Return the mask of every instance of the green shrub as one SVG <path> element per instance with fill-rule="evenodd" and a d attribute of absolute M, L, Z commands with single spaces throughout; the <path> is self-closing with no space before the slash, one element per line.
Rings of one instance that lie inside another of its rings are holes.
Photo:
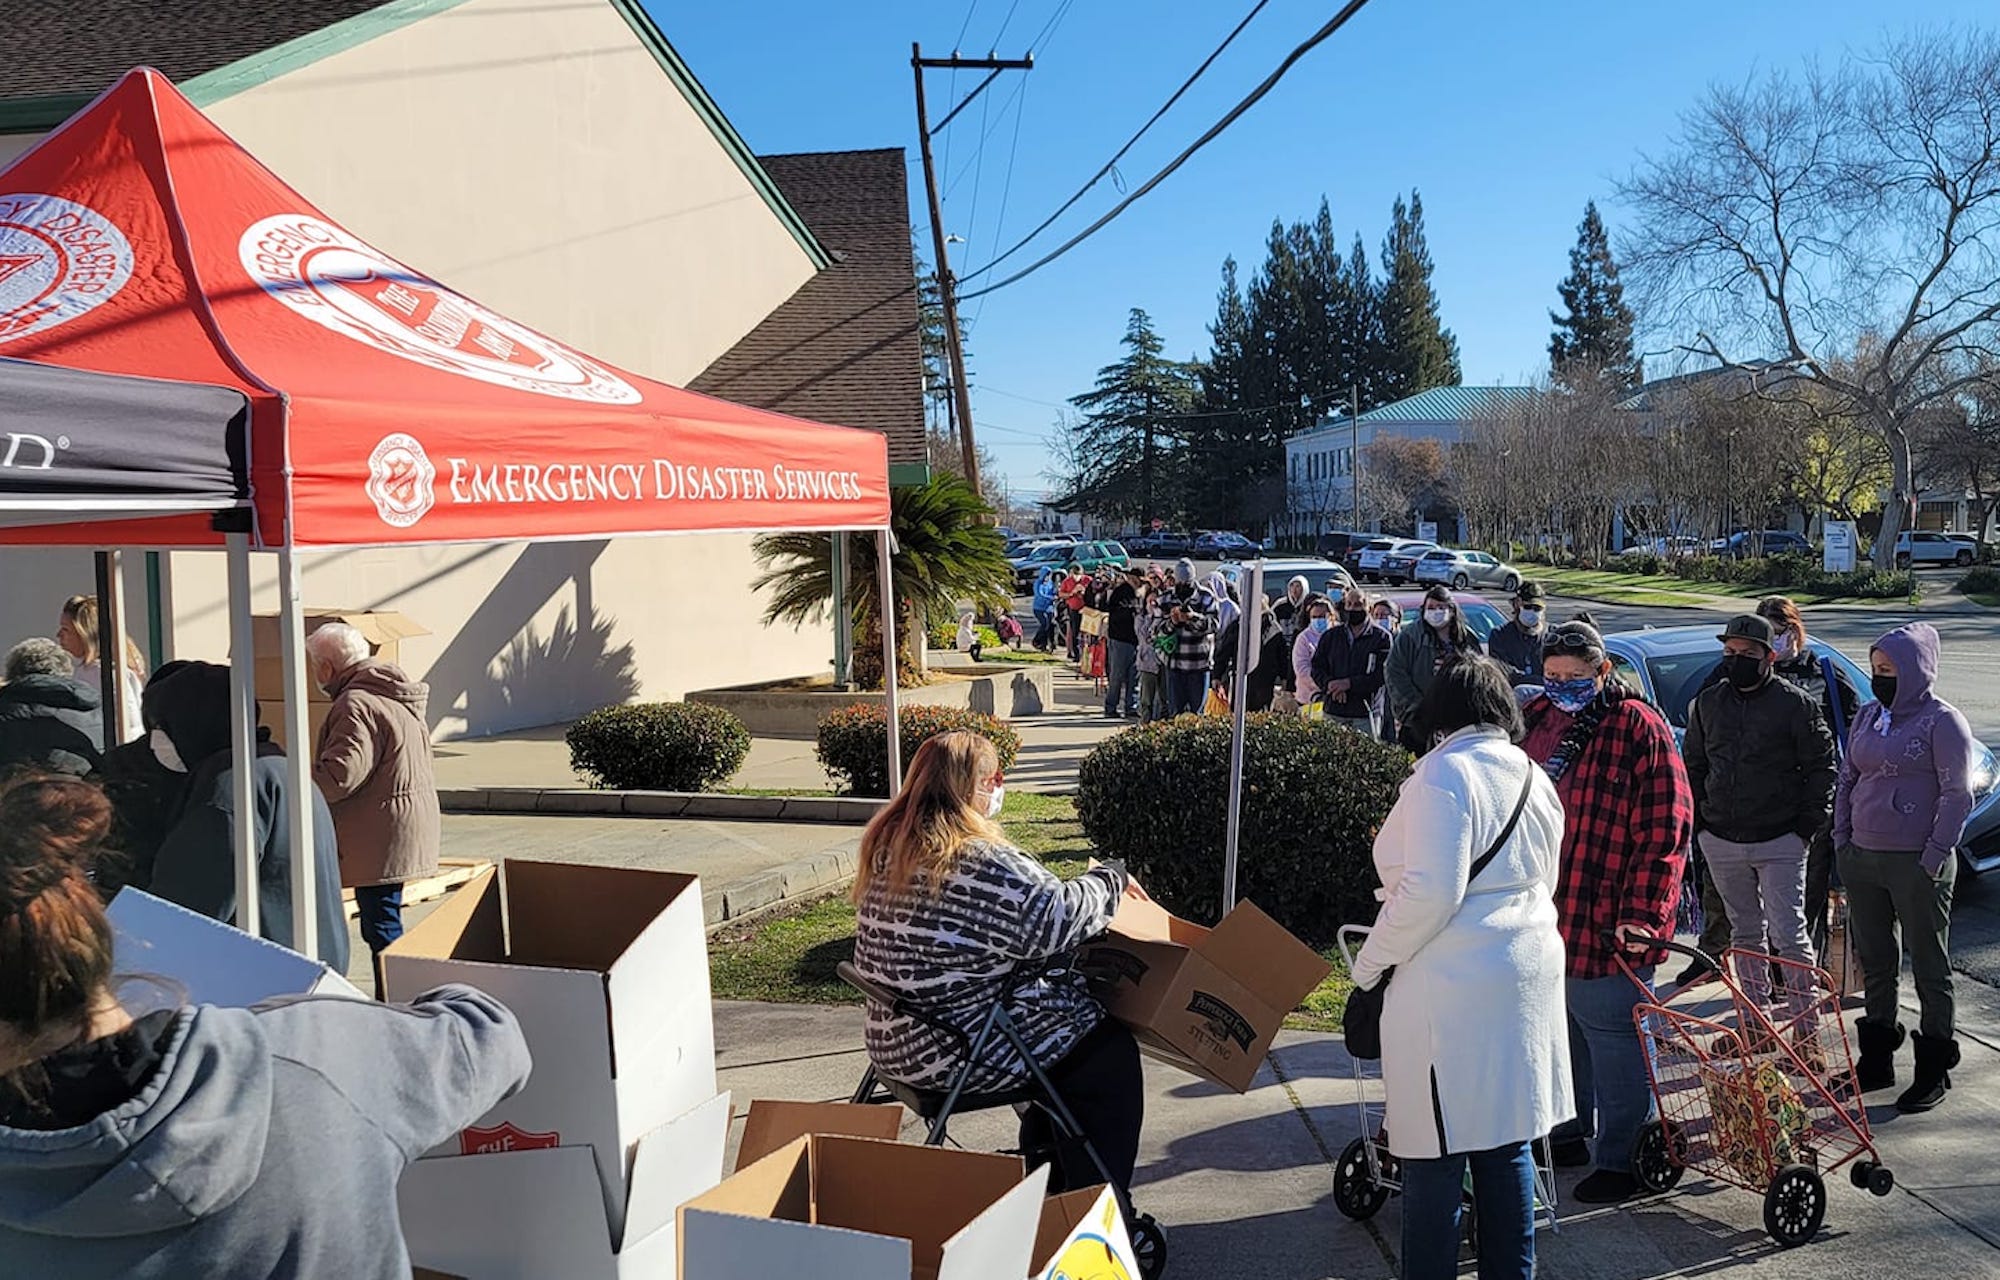
<path fill-rule="evenodd" d="M 1372 842 L 1412 765 L 1407 753 L 1339 725 L 1258 714 L 1247 719 L 1238 891 L 1314 947 L 1329 946 L 1341 924 L 1370 924 L 1376 912 Z M 1081 761 L 1077 813 L 1099 857 L 1124 860 L 1152 895 L 1177 914 L 1207 924 L 1217 919 L 1223 874 L 1231 723 L 1223 718 L 1186 716 L 1121 732 L 1105 740 Z"/>
<path fill-rule="evenodd" d="M 1665 562 L 1658 553 L 1647 550 L 1631 550 L 1623 553 L 1613 559 L 1610 566 L 1614 571 L 1633 574 L 1656 575 L 1660 573 Z"/>
<path fill-rule="evenodd" d="M 1987 594 L 2000 593 L 2000 569 L 1989 565 L 1982 565 L 1966 572 L 1958 581 L 1955 590 L 1967 594 Z"/>
<path fill-rule="evenodd" d="M 942 651 L 957 649 L 958 624 L 955 620 L 948 624 L 936 624 L 931 627 L 928 638 L 930 649 Z M 1001 644 L 996 628 L 988 625 L 976 625 L 974 630 L 982 649 L 998 649 Z"/>
<path fill-rule="evenodd" d="M 841 794 L 864 797 L 884 797 L 888 795 L 886 710 L 881 705 L 863 703 L 840 709 L 823 718 L 818 725 L 816 756 Z M 968 709 L 920 704 L 899 707 L 899 741 L 906 766 L 922 742 L 943 733 L 962 729 L 982 735 L 994 743 L 1002 770 L 1011 767 L 1019 752 L 1019 736 L 1009 724 L 990 715 Z"/>
<path fill-rule="evenodd" d="M 729 711 L 701 703 L 640 703 L 594 710 L 571 725 L 566 735 L 574 771 L 590 785 L 596 788 L 695 791 L 711 789 L 730 778 L 742 764 L 750 748 L 750 734 L 740 719 Z"/>

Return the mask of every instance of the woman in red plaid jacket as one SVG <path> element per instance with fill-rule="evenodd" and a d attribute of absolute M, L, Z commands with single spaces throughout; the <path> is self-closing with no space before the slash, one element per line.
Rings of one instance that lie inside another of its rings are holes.
<path fill-rule="evenodd" d="M 1662 716 L 1639 695 L 1608 679 L 1612 668 L 1599 631 L 1578 620 L 1551 628 L 1543 647 L 1543 692 L 1522 709 L 1528 732 L 1521 748 L 1547 770 L 1564 805 L 1565 829 L 1556 904 L 1567 953 L 1566 990 L 1578 1118 L 1553 1134 L 1555 1163 L 1574 1167 L 1592 1162 L 1588 1139 L 1596 1133 L 1595 1168 L 1572 1193 L 1580 1204 L 1615 1204 L 1640 1190 L 1630 1168 L 1638 1135 L 1654 1112 L 1650 1079 L 1632 1015 L 1641 993 L 1620 971 L 1613 948 L 1622 945 L 1639 976 L 1650 984 L 1654 967 L 1667 958 L 1656 942 L 1673 936 L 1693 818 L 1692 792 L 1671 729 Z"/>

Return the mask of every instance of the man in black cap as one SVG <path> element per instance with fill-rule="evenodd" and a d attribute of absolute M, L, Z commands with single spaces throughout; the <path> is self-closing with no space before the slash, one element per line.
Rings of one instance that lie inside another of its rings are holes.
<path fill-rule="evenodd" d="M 1538 582 L 1524 581 L 1518 585 L 1513 601 L 1514 619 L 1493 632 L 1488 641 L 1488 656 L 1506 668 L 1511 682 L 1515 685 L 1540 685 L 1544 637 L 1546 630 L 1546 604 L 1543 588 Z"/>
<path fill-rule="evenodd" d="M 1732 618 L 1723 634 L 1722 680 L 1698 694 L 1690 707 L 1683 752 L 1695 805 L 1695 835 L 1710 876 L 1728 911 L 1733 945 L 1811 964 L 1814 960 L 1804 907 L 1807 848 L 1828 819 L 1835 785 L 1836 759 L 1833 738 L 1814 698 L 1773 674 L 1773 631 L 1767 619 L 1752 613 Z"/>

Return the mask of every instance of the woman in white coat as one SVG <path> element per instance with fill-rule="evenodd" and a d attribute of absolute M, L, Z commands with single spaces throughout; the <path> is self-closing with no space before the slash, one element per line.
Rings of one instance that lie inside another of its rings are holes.
<path fill-rule="evenodd" d="M 1547 775 L 1516 747 L 1523 724 L 1506 672 L 1486 658 L 1469 658 L 1446 667 L 1428 689 L 1419 717 L 1436 746 L 1418 762 L 1373 847 L 1383 906 L 1354 966 L 1355 986 L 1367 990 L 1390 977 L 1381 1019 L 1388 1145 L 1403 1167 L 1403 1273 L 1406 1280 L 1455 1277 L 1461 1190 L 1469 1163 L 1478 1207 L 1478 1259 L 1480 1280 L 1530 1280 L 1534 1273 L 1534 1142 L 1574 1113 L 1563 989 L 1564 953 L 1554 902 L 1564 811 Z"/>

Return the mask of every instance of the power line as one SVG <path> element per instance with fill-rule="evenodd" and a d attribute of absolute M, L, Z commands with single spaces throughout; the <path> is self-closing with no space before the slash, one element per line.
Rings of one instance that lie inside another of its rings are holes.
<path fill-rule="evenodd" d="M 998 32 L 994 36 L 989 48 L 997 49 L 1019 6 L 1020 0 L 1012 0 Z"/>
<path fill-rule="evenodd" d="M 1031 50 L 1038 52 L 1045 50 L 1048 42 L 1052 41 L 1055 30 L 1060 26 L 1073 4 L 1075 0 L 1062 0 L 1042 29 L 1030 43 Z"/>
<path fill-rule="evenodd" d="M 1018 242 L 963 278 L 968 279 L 985 273 L 1024 248 L 1078 202 L 1099 182 L 1114 170 L 1117 164 L 1174 105 L 1185 95 L 1270 1 L 1258 0 L 1253 7 L 1154 114 L 1073 194 L 1041 223 Z"/>
<path fill-rule="evenodd" d="M 1005 221 L 1025 109 L 1025 87 L 1028 81 L 1026 76 L 1021 81 L 1023 92 L 1020 97 L 1020 104 L 1015 113 L 1015 120 L 998 212 L 994 229 L 994 241 L 998 242 L 1004 235 Z M 983 313 L 985 303 L 982 298 L 968 322 L 968 332 L 976 328 Z"/>
<path fill-rule="evenodd" d="M 1332 35 L 1365 6 L 1368 0 L 1350 0 L 1335 17 L 1292 51 L 1272 73 L 1214 125 L 1150 179 L 1092 224 L 1050 253 L 1001 281 L 960 297 L 961 301 L 970 300 L 1017 282 L 1059 258 L 1107 225 L 1172 174 L 1270 91 L 1296 63 L 1314 48 Z"/>

